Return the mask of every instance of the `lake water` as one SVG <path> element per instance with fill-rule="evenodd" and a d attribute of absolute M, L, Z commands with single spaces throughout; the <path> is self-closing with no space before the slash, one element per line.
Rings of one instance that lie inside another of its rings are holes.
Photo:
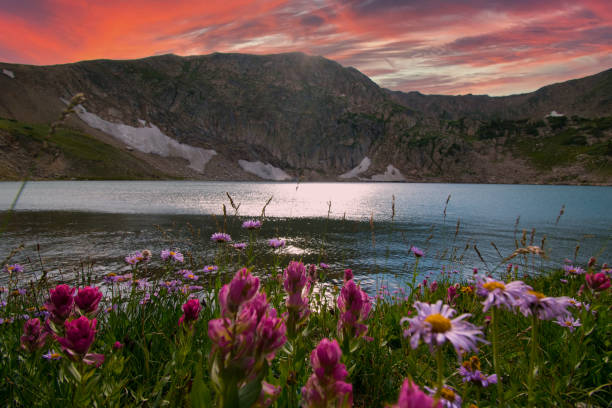
<path fill-rule="evenodd" d="M 528 245 L 534 228 L 533 244 L 540 246 L 544 235 L 548 260 L 528 260 L 538 266 L 560 266 L 565 258 L 574 259 L 576 245 L 580 245 L 577 261 L 584 263 L 593 254 L 602 262 L 612 262 L 612 187 L 390 183 L 311 183 L 151 181 L 56 181 L 27 183 L 0 241 L 0 254 L 3 258 L 23 243 L 23 249 L 12 260 L 26 263 L 30 270 L 36 270 L 40 260 L 47 269 L 68 274 L 84 262 L 93 265 L 94 272 L 100 274 L 127 269 L 122 257 L 133 251 L 148 248 L 156 252 L 171 246 L 201 254 L 202 263 L 212 262 L 215 251 L 208 237 L 221 228 L 224 203 L 227 211 L 226 228 L 236 241 L 245 241 L 249 235 L 239 227 L 244 218 L 260 216 L 267 201 L 272 198 L 265 210 L 266 220 L 257 240 L 264 250 L 266 240 L 273 237 L 286 238 L 287 246 L 281 253 L 284 262 L 298 258 L 308 262 L 326 262 L 332 266 L 332 277 L 339 278 L 344 267 L 351 267 L 365 286 L 371 289 L 382 282 L 397 286 L 411 274 L 414 258 L 408 254 L 411 244 L 426 250 L 426 255 L 419 265 L 421 275 L 434 274 L 444 268 L 468 276 L 476 268 L 497 273 L 505 269 L 500 260 L 512 253 L 526 229 Z M 16 182 L 0 182 L 0 215 L 4 220 L 20 185 Z M 238 208 L 237 218 L 226 193 L 230 194 Z M 475 244 L 487 264 L 476 255 Z M 563 205 L 565 213 L 557 219 Z"/>

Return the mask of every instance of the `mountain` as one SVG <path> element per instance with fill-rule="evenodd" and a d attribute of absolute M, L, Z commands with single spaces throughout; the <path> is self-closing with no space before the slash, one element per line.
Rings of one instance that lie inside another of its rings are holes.
<path fill-rule="evenodd" d="M 381 88 L 360 72 L 324 58 L 297 53 L 266 55 L 218 54 L 184 57 L 165 55 L 129 61 L 99 60 L 52 66 L 32 66 L 0 63 L 0 178 L 19 178 L 28 173 L 34 178 L 178 178 L 224 180 L 358 180 L 597 184 L 612 184 L 612 70 L 582 79 L 551 85 L 532 93 L 502 97 L 423 95 L 417 92 L 402 93 Z M 46 136 L 74 94 L 83 93 L 86 99 L 51 137 Z"/>

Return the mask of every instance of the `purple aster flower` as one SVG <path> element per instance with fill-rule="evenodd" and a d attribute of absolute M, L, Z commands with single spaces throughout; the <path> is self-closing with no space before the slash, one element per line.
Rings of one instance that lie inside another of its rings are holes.
<path fill-rule="evenodd" d="M 580 326 L 583 324 L 581 324 L 579 319 L 574 319 L 573 316 L 569 315 L 562 317 L 561 316 L 556 319 L 555 323 L 570 330 L 570 332 L 574 332 L 575 328 Z"/>
<path fill-rule="evenodd" d="M 534 314 L 541 320 L 552 320 L 560 316 L 564 316 L 569 313 L 566 308 L 570 306 L 569 297 L 548 297 L 542 293 L 531 290 L 527 290 L 527 293 L 522 297 L 520 299 L 519 307 L 521 312 L 524 316 L 528 316 Z"/>
<path fill-rule="evenodd" d="M 514 281 L 507 284 L 489 277 L 482 277 L 478 279 L 477 288 L 477 294 L 485 298 L 483 312 L 486 312 L 491 306 L 500 307 L 504 307 L 509 310 L 511 310 L 516 306 L 520 305 L 528 290 L 533 289 L 521 281 Z"/>
<path fill-rule="evenodd" d="M 320 268 L 325 269 L 329 269 L 330 266 L 328 264 L 321 262 L 319 265 Z"/>
<path fill-rule="evenodd" d="M 242 250 L 246 248 L 247 244 L 245 243 L 235 243 L 234 245 L 233 243 L 233 248 L 237 249 L 238 250 Z"/>
<path fill-rule="evenodd" d="M 400 324 L 408 321 L 410 325 L 404 332 L 404 337 L 411 336 L 410 344 L 413 349 L 417 348 L 421 339 L 433 350 L 433 346 L 440 346 L 447 341 L 450 341 L 459 356 L 464 352 L 477 350 L 477 342 L 488 343 L 487 341 L 478 336 L 483 336 L 481 328 L 463 320 L 472 315 L 470 314 L 463 314 L 453 319 L 452 318 L 457 312 L 447 305 L 443 305 L 441 299 L 434 304 L 430 304 L 417 301 L 414 305 L 417 312 L 416 316 L 412 318 L 405 317 L 401 319 Z"/>
<path fill-rule="evenodd" d="M 161 251 L 161 259 L 165 261 L 170 259 L 174 261 L 179 263 L 183 263 L 184 259 L 183 254 L 179 252 L 176 250 L 170 250 L 166 249 Z"/>
<path fill-rule="evenodd" d="M 410 251 L 411 252 L 413 253 L 415 257 L 419 258 L 423 256 L 424 254 L 424 252 L 420 249 L 414 246 L 411 246 Z"/>
<path fill-rule="evenodd" d="M 126 264 L 127 263 L 131 265 L 135 265 L 143 261 L 144 257 L 142 253 L 140 252 L 136 252 L 134 253 L 129 255 L 125 257 Z"/>
<path fill-rule="evenodd" d="M 139 302 L 140 305 L 144 305 L 148 303 L 150 300 L 150 293 L 146 291 L 142 298 Z"/>
<path fill-rule="evenodd" d="M 273 238 L 268 241 L 268 245 L 273 248 L 285 247 L 286 241 L 282 239 Z"/>
<path fill-rule="evenodd" d="M 495 374 L 487 376 L 480 371 L 480 361 L 477 356 L 473 356 L 468 360 L 463 362 L 459 369 L 459 373 L 463 378 L 463 382 L 469 382 L 473 383 L 482 387 L 486 387 L 490 384 L 497 384 L 497 375 Z"/>
<path fill-rule="evenodd" d="M 202 272 L 207 273 L 215 272 L 216 271 L 219 269 L 218 266 L 214 265 L 207 265 L 203 268 Z"/>
<path fill-rule="evenodd" d="M 27 292 L 27 290 L 23 288 L 18 288 L 16 292 L 21 296 L 25 296 Z"/>
<path fill-rule="evenodd" d="M 455 389 L 449 386 L 443 386 L 440 395 L 440 402 L 443 408 L 461 408 L 462 404 L 462 399 Z M 430 394 L 433 398 L 437 392 L 437 388 L 430 388 L 426 386 L 424 387 Z"/>
<path fill-rule="evenodd" d="M 582 268 L 577 266 L 571 265 L 564 265 L 563 268 L 565 272 L 566 275 L 580 275 L 585 274 L 586 271 Z"/>
<path fill-rule="evenodd" d="M 183 278 L 190 280 L 195 281 L 199 279 L 199 276 L 195 275 L 193 272 L 188 270 L 183 274 Z"/>
<path fill-rule="evenodd" d="M 136 286 L 138 290 L 144 290 L 150 287 L 151 287 L 151 283 L 148 280 L 148 278 L 140 278 L 142 279 L 137 279 L 132 281 L 132 285 Z"/>
<path fill-rule="evenodd" d="M 55 352 L 56 351 L 52 349 L 47 352 L 47 353 L 42 355 L 42 357 L 48 360 L 60 360 L 62 356 L 59 353 Z"/>
<path fill-rule="evenodd" d="M 426 394 L 415 384 L 410 379 L 406 379 L 401 387 L 397 404 L 390 406 L 390 408 L 441 408 L 443 403 L 439 402 L 436 404 L 435 400 Z"/>
<path fill-rule="evenodd" d="M 4 269 L 4 271 L 10 275 L 11 275 L 14 273 L 20 273 L 24 272 L 24 268 L 22 265 L 18 264 L 13 264 L 11 265 L 5 265 L 3 269 Z"/>
<path fill-rule="evenodd" d="M 0 308 L 4 307 L 8 304 L 7 303 L 6 301 L 0 301 Z"/>
<path fill-rule="evenodd" d="M 229 242 L 231 241 L 231 237 L 229 234 L 220 232 L 216 232 L 218 233 L 213 233 L 211 236 L 211 240 L 216 242 L 221 243 Z"/>
<path fill-rule="evenodd" d="M 248 220 L 243 222 L 242 227 L 243 228 L 251 230 L 257 229 L 261 228 L 262 224 L 262 222 L 258 220 Z"/>

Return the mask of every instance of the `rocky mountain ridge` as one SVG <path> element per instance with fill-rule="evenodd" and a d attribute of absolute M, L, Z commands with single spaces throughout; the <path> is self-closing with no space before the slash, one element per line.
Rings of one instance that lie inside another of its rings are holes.
<path fill-rule="evenodd" d="M 62 142 L 44 140 L 40 127 L 55 122 L 73 95 L 82 91 L 87 98 L 63 127 L 121 152 L 108 157 L 132 157 L 139 171 L 128 178 L 178 178 L 224 180 L 349 180 L 601 184 L 612 184 L 612 69 L 583 79 L 548 86 L 529 94 L 502 97 L 423 95 L 416 92 L 404 93 L 382 89 L 360 72 L 321 57 L 295 53 L 263 56 L 226 53 L 186 57 L 167 55 L 127 61 L 98 60 L 44 67 L 0 63 L 0 162 L 0 178 L 19 178 L 28 170 L 36 178 L 92 178 L 87 160 L 74 157 L 96 158 L 84 142 L 76 156 Z M 105 178 L 106 167 L 101 166 L 93 178 Z M 553 111 L 561 112 L 561 116 L 547 116 Z"/>

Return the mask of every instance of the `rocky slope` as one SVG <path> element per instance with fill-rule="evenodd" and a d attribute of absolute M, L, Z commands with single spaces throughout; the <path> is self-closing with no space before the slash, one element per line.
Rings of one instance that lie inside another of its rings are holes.
<path fill-rule="evenodd" d="M 601 184 L 612 184 L 612 69 L 583 79 L 545 87 L 533 93 L 504 97 L 423 95 L 415 92 L 403 93 L 382 89 L 358 71 L 323 58 L 293 53 L 263 56 L 231 54 L 183 57 L 168 55 L 128 61 L 101 60 L 42 67 L 0 63 L 0 160 L 7 164 L 0 167 L 0 178 L 18 178 L 29 172 L 36 178 L 175 178 L 227 180 L 351 180 Z M 87 99 L 60 129 L 93 141 L 81 144 L 77 155 L 66 146 L 65 140 L 44 140 L 40 128 L 57 120 L 72 95 L 83 92 Z M 95 161 L 98 142 L 106 147 L 108 161 L 104 167 Z M 115 165 L 111 158 L 130 164 L 125 168 Z M 563 116 L 547 116 L 552 111 L 560 112 Z"/>

